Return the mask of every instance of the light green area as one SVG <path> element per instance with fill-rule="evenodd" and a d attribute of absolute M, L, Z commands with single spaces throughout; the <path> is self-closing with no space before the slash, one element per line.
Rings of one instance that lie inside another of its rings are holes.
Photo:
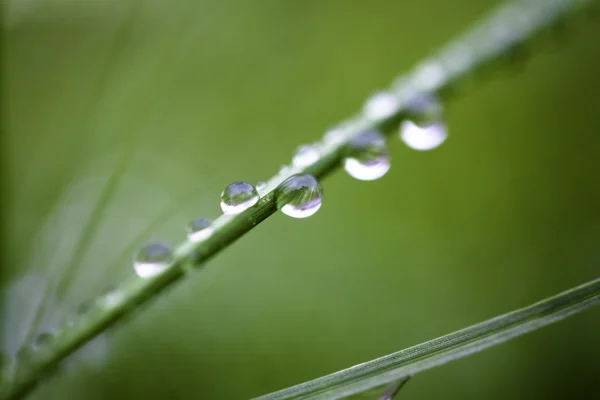
<path fill-rule="evenodd" d="M 524 51 L 536 54 L 523 68 L 516 65 L 481 78 L 472 91 L 448 105 L 449 140 L 440 148 L 427 154 L 409 150 L 398 141 L 391 142 L 392 170 L 378 182 L 359 182 L 339 173 L 325 181 L 323 207 L 315 216 L 301 221 L 277 214 L 209 263 L 208 268 L 163 296 L 92 347 L 34 394 L 33 398 L 246 398 L 259 395 L 398 350 L 534 301 L 596 277 L 600 258 L 600 190 L 597 185 L 599 149 L 596 90 L 600 51 L 595 41 L 600 25 L 583 17 L 568 22 L 554 43 Z M 45 281 L 61 290 L 47 302 L 41 325 L 49 329 L 81 302 L 101 292 L 107 286 L 133 273 L 129 260 L 135 248 L 148 238 L 163 238 L 175 243 L 185 238 L 184 224 L 194 217 L 219 215 L 219 195 L 227 184 L 241 179 L 255 183 L 274 174 L 299 144 L 318 138 L 330 125 L 353 113 L 368 95 L 457 34 L 497 2 L 476 0 L 462 1 L 460 7 L 448 1 L 375 1 L 353 4 L 341 1 L 280 2 L 125 1 L 25 1 L 26 9 L 9 8 L 6 16 L 4 104 L 7 173 L 6 284 L 4 347 L 10 354 L 28 322 Z M 600 366 L 600 326 L 596 310 L 516 341 L 415 377 L 401 392 L 407 398 L 544 398 L 582 395 L 593 386 Z M 100 198 L 107 204 L 103 211 L 92 212 Z"/>

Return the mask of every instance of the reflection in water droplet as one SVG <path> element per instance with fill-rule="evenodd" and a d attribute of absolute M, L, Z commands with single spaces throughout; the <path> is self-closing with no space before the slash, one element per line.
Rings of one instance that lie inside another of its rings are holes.
<path fill-rule="evenodd" d="M 363 113 L 368 119 L 375 120 L 385 119 L 390 117 L 398 111 L 399 105 L 397 97 L 393 94 L 389 92 L 379 92 L 372 95 L 366 102 L 363 108 Z"/>
<path fill-rule="evenodd" d="M 198 242 L 206 239 L 212 235 L 213 231 L 210 220 L 206 218 L 194 218 L 187 226 L 187 235 L 189 240 L 193 242 Z"/>
<path fill-rule="evenodd" d="M 251 184 L 244 182 L 235 182 L 226 188 L 221 195 L 221 207 L 224 213 L 229 214 L 238 214 L 255 205 L 259 200 L 259 195 L 256 189 Z"/>
<path fill-rule="evenodd" d="M 296 152 L 292 160 L 292 164 L 296 167 L 302 168 L 312 164 L 317 161 L 318 161 L 319 157 L 319 153 L 318 149 L 315 145 L 309 144 L 311 145 L 304 145 L 299 147 Z"/>
<path fill-rule="evenodd" d="M 321 206 L 322 194 L 322 187 L 312 175 L 306 174 L 301 175 L 295 175 L 286 180 L 276 189 L 275 194 L 278 208 L 285 214 L 294 218 L 305 218 L 311 216 L 317 212 Z"/>
<path fill-rule="evenodd" d="M 377 131 L 368 131 L 361 134 L 349 141 L 347 151 L 348 156 L 344 160 L 344 168 L 348 174 L 357 179 L 366 181 L 375 180 L 382 177 L 390 168 L 390 164 L 389 157 L 383 135 Z"/>
<path fill-rule="evenodd" d="M 443 143 L 447 137 L 447 132 L 446 127 L 443 121 L 443 109 L 441 104 L 435 96 L 431 95 L 422 95 L 412 100 L 407 108 L 408 116 L 408 120 L 403 121 L 400 126 L 400 138 L 411 148 L 422 151 L 434 149 Z"/>
<path fill-rule="evenodd" d="M 170 246 L 162 242 L 155 242 L 146 245 L 141 248 L 135 256 L 133 264 L 136 274 L 142 278 L 147 278 L 155 276 L 165 271 L 173 260 L 173 253 Z"/>

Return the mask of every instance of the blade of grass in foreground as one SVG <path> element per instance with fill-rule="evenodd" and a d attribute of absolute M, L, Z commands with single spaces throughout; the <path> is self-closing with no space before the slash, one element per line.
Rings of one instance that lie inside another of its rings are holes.
<path fill-rule="evenodd" d="M 420 372 L 477 352 L 570 316 L 600 303 L 600 277 L 582 285 L 521 309 L 502 315 L 450 334 L 332 374 L 260 397 L 254 400 L 309 399 L 336 399 L 346 397 Z"/>

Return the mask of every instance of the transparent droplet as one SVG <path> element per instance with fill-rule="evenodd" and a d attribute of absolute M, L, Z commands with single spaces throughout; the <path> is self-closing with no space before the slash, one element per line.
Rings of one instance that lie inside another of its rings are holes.
<path fill-rule="evenodd" d="M 312 164 L 319 160 L 319 152 L 317 147 L 312 144 L 304 145 L 299 147 L 294 155 L 292 160 L 292 164 L 296 167 L 302 168 Z"/>
<path fill-rule="evenodd" d="M 238 214 L 255 205 L 259 200 L 259 195 L 256 189 L 251 184 L 244 182 L 235 182 L 226 188 L 221 195 L 221 207 L 224 213 L 229 214 Z"/>
<path fill-rule="evenodd" d="M 212 223 L 209 219 L 205 218 L 194 218 L 187 226 L 187 235 L 189 240 L 193 242 L 198 242 L 206 239 L 211 236 L 213 232 Z"/>
<path fill-rule="evenodd" d="M 124 299 L 123 293 L 115 286 L 111 286 L 103 291 L 95 303 L 102 308 L 113 308 L 119 305 Z"/>
<path fill-rule="evenodd" d="M 393 94 L 389 92 L 378 92 L 369 97 L 363 108 L 363 113 L 368 119 L 377 120 L 389 118 L 397 112 L 399 107 L 399 103 L 397 97 Z"/>
<path fill-rule="evenodd" d="M 263 196 L 262 195 L 267 186 L 267 183 L 263 181 L 257 182 L 256 189 L 259 193 L 259 195 Z"/>
<path fill-rule="evenodd" d="M 357 179 L 367 181 L 378 179 L 385 175 L 390 168 L 390 162 L 388 153 L 383 135 L 377 131 L 367 131 L 357 136 L 348 142 L 347 156 L 344 160 L 344 168 L 348 174 Z"/>
<path fill-rule="evenodd" d="M 54 339 L 55 335 L 49 332 L 42 332 L 44 333 L 39 334 L 35 340 L 33 345 L 33 349 L 37 351 L 42 350 L 50 344 Z"/>
<path fill-rule="evenodd" d="M 408 120 L 402 122 L 400 131 L 401 137 L 405 144 L 415 150 L 425 151 L 433 149 L 441 145 L 447 139 L 447 132 L 444 124 L 440 123 L 436 123 L 428 125 L 419 126 Z"/>
<path fill-rule="evenodd" d="M 296 175 L 289 178 L 278 186 L 275 192 L 277 207 L 285 214 L 294 218 L 305 218 L 311 216 L 317 212 L 321 206 L 322 194 L 322 188 L 318 181 L 311 175 L 306 174 Z"/>
<path fill-rule="evenodd" d="M 407 107 L 408 119 L 402 122 L 400 126 L 400 136 L 406 145 L 416 150 L 424 151 L 433 149 L 441 145 L 447 139 L 447 132 L 445 124 L 443 121 L 443 109 L 439 101 L 433 95 L 422 95 L 412 100 Z"/>
<path fill-rule="evenodd" d="M 170 246 L 162 242 L 155 242 L 146 245 L 141 248 L 135 256 L 133 265 L 136 273 L 139 277 L 144 278 L 153 277 L 165 271 L 173 260 L 173 253 Z"/>
<path fill-rule="evenodd" d="M 280 175 L 285 175 L 291 172 L 291 167 L 287 165 L 282 165 L 278 173 Z"/>
<path fill-rule="evenodd" d="M 326 144 L 335 145 L 342 142 L 344 138 L 344 132 L 343 128 L 339 127 L 335 127 L 333 128 L 328 130 L 324 135 L 323 140 Z"/>

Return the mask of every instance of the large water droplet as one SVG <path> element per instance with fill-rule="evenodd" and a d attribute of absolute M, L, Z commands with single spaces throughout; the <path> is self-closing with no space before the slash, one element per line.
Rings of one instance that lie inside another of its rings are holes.
<path fill-rule="evenodd" d="M 255 205 L 259 200 L 259 195 L 256 189 L 251 184 L 244 182 L 235 182 L 226 188 L 221 195 L 221 207 L 224 213 L 229 214 L 238 214 Z"/>
<path fill-rule="evenodd" d="M 319 152 L 317 147 L 312 144 L 304 145 L 299 147 L 294 155 L 292 160 L 292 164 L 296 167 L 302 168 L 312 164 L 319 160 Z"/>
<path fill-rule="evenodd" d="M 390 168 L 390 164 L 389 157 L 383 135 L 377 131 L 367 131 L 357 136 L 349 141 L 347 151 L 348 156 L 344 160 L 344 169 L 353 177 L 357 179 L 366 181 L 375 180 L 382 177 Z"/>
<path fill-rule="evenodd" d="M 275 192 L 277 207 L 285 214 L 294 218 L 305 218 L 311 216 L 317 212 L 321 206 L 322 194 L 322 188 L 318 181 L 311 175 L 306 174 L 296 175 L 289 178 L 278 186 Z"/>
<path fill-rule="evenodd" d="M 189 240 L 193 242 L 198 242 L 203 240 L 211 236 L 213 232 L 212 225 L 211 221 L 206 218 L 194 218 L 187 226 L 187 235 Z"/>
<path fill-rule="evenodd" d="M 422 95 L 412 101 L 407 108 L 408 114 L 408 119 L 402 122 L 400 126 L 400 138 L 411 148 L 422 151 L 434 149 L 443 143 L 447 137 L 447 132 L 446 127 L 443 121 L 443 109 L 439 101 L 434 96 L 428 95 Z"/>
<path fill-rule="evenodd" d="M 135 256 L 133 265 L 136 273 L 139 277 L 144 278 L 152 277 L 165 271 L 173 260 L 173 253 L 170 246 L 162 242 L 155 242 L 146 245 L 141 248 Z"/>
<path fill-rule="evenodd" d="M 393 94 L 389 92 L 378 92 L 369 97 L 363 108 L 363 113 L 368 119 L 377 120 L 388 118 L 395 114 L 398 110 L 399 104 L 397 97 Z"/>
<path fill-rule="evenodd" d="M 423 151 L 434 149 L 442 144 L 447 139 L 447 132 L 443 123 L 436 123 L 428 125 L 419 126 L 412 122 L 407 120 L 402 122 L 400 131 L 401 137 L 405 144 L 413 149 Z"/>

